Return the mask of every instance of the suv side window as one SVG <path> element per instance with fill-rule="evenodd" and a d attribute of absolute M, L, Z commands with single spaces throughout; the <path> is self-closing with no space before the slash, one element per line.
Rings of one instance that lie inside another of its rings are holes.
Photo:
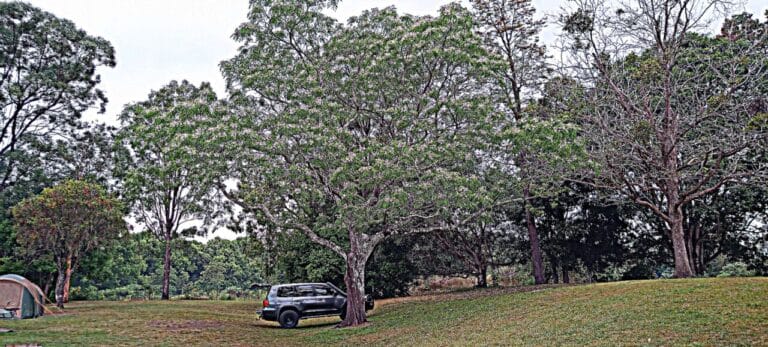
<path fill-rule="evenodd" d="M 297 286 L 298 296 L 304 297 L 309 296 L 314 296 L 315 294 L 314 290 L 313 290 L 312 286 Z"/>
<path fill-rule="evenodd" d="M 333 295 L 333 291 L 328 287 L 326 286 L 318 285 L 314 287 L 316 295 L 321 296 L 329 296 Z"/>
<path fill-rule="evenodd" d="M 286 286 L 282 287 L 279 287 L 277 291 L 277 296 L 280 297 L 294 297 L 299 296 L 297 291 L 295 287 L 291 286 Z"/>

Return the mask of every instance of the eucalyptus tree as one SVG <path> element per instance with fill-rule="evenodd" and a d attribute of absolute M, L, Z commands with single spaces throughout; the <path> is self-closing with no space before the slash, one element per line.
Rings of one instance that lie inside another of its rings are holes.
<path fill-rule="evenodd" d="M 729 3 L 717 0 L 665 1 L 636 0 L 630 3 L 611 6 L 595 0 L 577 1 L 575 11 L 563 17 L 564 35 L 572 40 L 574 73 L 592 87 L 593 109 L 585 114 L 584 121 L 592 158 L 601 168 L 591 184 L 619 191 L 631 201 L 650 210 L 663 222 L 672 242 L 676 277 L 691 277 L 694 273 L 690 260 L 685 210 L 693 204 L 730 186 L 755 183 L 765 178 L 768 166 L 760 156 L 764 151 L 767 137 L 765 82 L 768 77 L 768 55 L 765 30 L 750 31 L 751 35 L 730 35 L 730 30 L 739 26 L 724 28 L 725 35 L 713 37 L 697 33 L 706 29 L 710 18 Z"/>
<path fill-rule="evenodd" d="M 169 299 L 171 264 L 171 240 L 178 236 L 183 226 L 193 227 L 191 222 L 208 220 L 212 216 L 204 211 L 209 190 L 199 179 L 198 174 L 204 170 L 203 163 L 197 160 L 198 146 L 191 140 L 197 135 L 193 132 L 201 128 L 200 123 L 210 119 L 216 107 L 217 98 L 209 83 L 203 83 L 198 87 L 186 81 L 179 82 L 173 81 L 167 85 L 150 93 L 147 100 L 128 105 L 119 116 L 123 126 L 118 136 L 122 158 L 117 169 L 117 174 L 121 178 L 124 197 L 129 203 L 136 221 L 165 243 L 162 292 L 162 299 Z"/>
<path fill-rule="evenodd" d="M 17 181 L 33 174 L 35 170 L 23 171 L 18 167 L 35 155 L 25 152 L 34 152 L 33 143 L 49 143 L 52 139 L 71 138 L 71 133 L 84 127 L 80 120 L 82 112 L 98 104 L 102 112 L 107 100 L 102 91 L 96 87 L 100 82 L 100 76 L 95 72 L 99 66 L 113 67 L 115 63 L 114 50 L 110 43 L 102 38 L 91 36 L 79 29 L 70 21 L 60 18 L 26 3 L 13 1 L 0 3 L 0 104 L 2 108 L 0 115 L 0 192 Z"/>
<path fill-rule="evenodd" d="M 475 176 L 464 174 L 477 164 L 476 152 L 484 148 L 498 120 L 488 96 L 490 71 L 499 65 L 483 48 L 481 39 L 473 33 L 473 19 L 467 10 L 456 4 L 446 5 L 435 18 L 400 15 L 392 8 L 367 10 L 343 26 L 322 12 L 335 6 L 335 1 L 304 2 L 253 0 L 247 22 L 239 27 L 233 37 L 242 43 L 239 55 L 221 64 L 232 97 L 232 112 L 208 141 L 220 165 L 239 185 L 234 189 L 220 182 L 222 192 L 245 211 L 276 230 L 300 232 L 344 258 L 346 266 L 344 279 L 349 296 L 346 317 L 340 326 L 353 326 L 366 322 L 364 307 L 365 266 L 375 247 L 391 235 L 445 230 L 475 218 L 498 197 Z"/>

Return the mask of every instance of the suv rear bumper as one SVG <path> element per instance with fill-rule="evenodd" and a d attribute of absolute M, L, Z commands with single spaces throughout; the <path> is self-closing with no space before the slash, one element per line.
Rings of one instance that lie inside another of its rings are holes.
<path fill-rule="evenodd" d="M 275 308 L 266 307 L 259 311 L 257 311 L 258 314 L 260 319 L 272 321 L 276 321 L 277 319 L 277 313 Z"/>

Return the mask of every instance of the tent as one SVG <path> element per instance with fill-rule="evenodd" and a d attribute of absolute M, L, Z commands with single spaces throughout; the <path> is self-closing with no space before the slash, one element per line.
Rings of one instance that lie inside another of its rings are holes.
<path fill-rule="evenodd" d="M 12 312 L 15 318 L 21 318 L 21 319 L 38 317 L 44 315 L 44 295 L 41 289 L 35 284 L 23 277 L 18 275 L 9 274 L 0 276 L 0 308 Z"/>

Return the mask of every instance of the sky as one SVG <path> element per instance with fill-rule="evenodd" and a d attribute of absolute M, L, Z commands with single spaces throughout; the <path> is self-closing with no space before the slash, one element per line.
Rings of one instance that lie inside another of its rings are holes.
<path fill-rule="evenodd" d="M 231 39 L 231 35 L 239 24 L 246 20 L 249 0 L 26 0 L 32 4 L 63 18 L 71 20 L 90 35 L 100 36 L 111 42 L 116 51 L 117 67 L 99 69 L 102 80 L 100 87 L 110 100 L 105 114 L 99 115 L 94 111 L 85 114 L 88 119 L 117 124 L 116 117 L 127 103 L 145 100 L 151 90 L 158 89 L 172 80 L 186 79 L 196 84 L 206 81 L 210 82 L 221 98 L 225 96 L 224 82 L 218 68 L 219 63 L 234 56 L 239 45 Z M 342 21 L 366 9 L 394 5 L 400 12 L 418 15 L 434 14 L 449 0 L 342 0 L 338 8 L 329 14 Z M 538 15 L 556 16 L 565 1 L 533 0 Z M 766 0 L 749 0 L 745 4 L 734 7 L 733 12 L 748 11 L 761 17 L 768 7 Z M 550 24 L 542 33 L 542 40 L 546 45 L 556 38 L 556 28 Z M 221 230 L 208 237 L 218 236 L 230 239 L 234 236 L 230 231 Z"/>

